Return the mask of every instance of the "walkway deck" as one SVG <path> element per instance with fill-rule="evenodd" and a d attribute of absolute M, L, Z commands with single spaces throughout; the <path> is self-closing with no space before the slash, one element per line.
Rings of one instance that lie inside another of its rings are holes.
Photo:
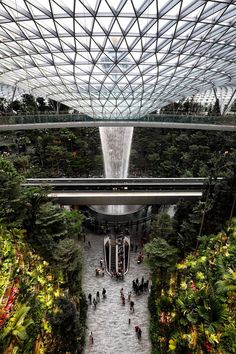
<path fill-rule="evenodd" d="M 157 128 L 182 129 L 218 130 L 227 131 L 236 131 L 236 116 L 214 116 L 192 115 L 170 114 L 153 114 L 141 117 L 127 117 L 127 119 L 104 119 L 101 117 L 92 118 L 81 114 L 62 114 L 42 114 L 26 115 L 26 114 L 10 116 L 6 115 L 0 116 L 0 131 L 15 130 L 45 129 L 66 128 L 95 127 L 134 127 Z"/>
<path fill-rule="evenodd" d="M 151 345 L 148 337 L 149 315 L 147 304 L 148 292 L 138 296 L 132 295 L 132 299 L 135 304 L 135 310 L 134 314 L 130 314 L 129 305 L 127 298 L 128 292 L 132 290 L 132 280 L 144 276 L 145 280 L 149 278 L 149 271 L 143 264 L 138 265 L 136 261 L 137 253 L 131 251 L 131 258 L 130 269 L 123 281 L 117 281 L 106 274 L 103 278 L 102 276 L 95 277 L 95 269 L 99 264 L 100 258 L 103 257 L 103 236 L 91 235 L 90 233 L 86 238 L 84 249 L 84 267 L 83 288 L 87 297 L 89 292 L 95 297 L 97 291 L 101 292 L 104 286 L 107 292 L 107 297 L 105 300 L 101 299 L 97 306 L 96 311 L 90 304 L 88 309 L 87 332 L 87 342 L 85 350 L 85 354 L 93 353 L 96 354 L 114 354 L 118 353 L 131 354 L 149 354 L 151 351 Z M 138 324 L 142 330 L 142 339 L 138 341 L 134 328 Z M 126 304 L 122 305 L 120 297 L 120 289 L 123 287 L 126 300 Z M 89 343 L 89 334 L 91 330 L 93 332 L 94 340 L 94 344 Z M 88 249 L 87 244 L 90 239 L 92 247 Z M 127 323 L 130 317 L 132 324 Z"/>

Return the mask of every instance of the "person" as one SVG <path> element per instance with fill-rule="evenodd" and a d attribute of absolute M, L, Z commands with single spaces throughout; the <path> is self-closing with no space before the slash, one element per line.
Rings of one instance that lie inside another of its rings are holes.
<path fill-rule="evenodd" d="M 133 250 L 133 244 L 131 242 L 130 247 L 131 253 Z"/>
<path fill-rule="evenodd" d="M 107 289 L 103 288 L 102 293 L 103 298 L 105 299 L 106 297 L 106 290 Z"/>
<path fill-rule="evenodd" d="M 84 232 L 83 235 L 83 239 L 85 243 L 86 238 L 86 234 Z"/>
<path fill-rule="evenodd" d="M 101 257 L 100 264 L 101 268 L 103 268 L 103 259 Z"/>
<path fill-rule="evenodd" d="M 138 334 L 138 339 L 141 339 L 142 331 L 140 327 L 138 329 L 137 336 Z"/>
<path fill-rule="evenodd" d="M 131 290 L 128 294 L 128 299 L 129 303 L 131 299 L 131 293 L 132 295 Z"/>
<path fill-rule="evenodd" d="M 99 291 L 97 291 L 96 296 L 97 303 L 98 302 L 100 302 L 100 296 Z"/>
<path fill-rule="evenodd" d="M 93 300 L 94 309 L 96 309 L 97 302 L 95 298 Z"/>
<path fill-rule="evenodd" d="M 143 256 L 141 252 L 139 252 L 139 254 L 137 258 L 137 262 L 138 264 L 142 263 L 143 259 Z"/>
<path fill-rule="evenodd" d="M 91 306 L 92 300 L 92 294 L 90 293 L 89 292 L 88 297 L 90 304 Z"/>
<path fill-rule="evenodd" d="M 104 270 L 104 266 L 102 269 L 102 277 L 104 277 L 105 271 Z"/>
<path fill-rule="evenodd" d="M 135 251 L 136 253 L 138 249 L 138 245 L 135 245 Z"/>
<path fill-rule="evenodd" d="M 131 310 L 134 314 L 134 302 L 132 301 L 130 301 L 130 312 Z"/>
<path fill-rule="evenodd" d="M 122 304 L 125 305 L 125 296 L 123 294 L 122 299 Z"/>
<path fill-rule="evenodd" d="M 121 299 L 124 295 L 124 292 L 122 287 L 120 291 Z"/>
<path fill-rule="evenodd" d="M 141 329 L 139 326 L 135 326 L 135 331 L 137 335 L 138 339 L 141 339 L 142 330 Z"/>
<path fill-rule="evenodd" d="M 93 344 L 94 342 L 92 330 L 89 335 L 90 343 Z"/>
<path fill-rule="evenodd" d="M 91 248 L 91 242 L 89 240 L 88 243 L 89 248 Z"/>

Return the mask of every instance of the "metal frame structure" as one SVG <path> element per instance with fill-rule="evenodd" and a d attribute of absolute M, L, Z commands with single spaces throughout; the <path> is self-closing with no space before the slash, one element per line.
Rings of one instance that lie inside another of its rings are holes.
<path fill-rule="evenodd" d="M 50 98 L 68 105 L 92 117 L 115 118 L 126 118 L 145 115 L 179 99 L 217 88 L 231 86 L 234 93 L 236 82 L 236 0 L 213 1 L 203 0 L 43 0 L 1 0 L 0 5 L 0 83 L 18 87 L 35 95 L 45 95 Z"/>

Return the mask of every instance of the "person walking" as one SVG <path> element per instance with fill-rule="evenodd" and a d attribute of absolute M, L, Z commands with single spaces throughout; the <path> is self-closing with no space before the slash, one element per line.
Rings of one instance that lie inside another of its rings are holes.
<path fill-rule="evenodd" d="M 134 312 L 134 302 L 132 301 L 130 301 L 130 310 L 133 314 Z"/>
<path fill-rule="evenodd" d="M 93 299 L 94 311 L 96 309 L 97 303 L 96 299 L 95 298 Z"/>
<path fill-rule="evenodd" d="M 122 304 L 125 305 L 125 296 L 123 294 L 122 299 Z"/>
<path fill-rule="evenodd" d="M 92 304 L 92 294 L 90 293 L 89 292 L 88 297 L 90 305 Z"/>
<path fill-rule="evenodd" d="M 135 331 L 137 335 L 138 339 L 141 339 L 142 330 L 141 329 L 139 326 L 135 326 Z"/>
<path fill-rule="evenodd" d="M 89 248 L 91 248 L 91 242 L 89 240 L 88 243 Z"/>
<path fill-rule="evenodd" d="M 131 298 L 131 293 L 132 295 L 131 290 L 128 294 L 128 302 L 130 302 Z"/>
<path fill-rule="evenodd" d="M 107 289 L 103 288 L 102 293 L 103 299 L 107 298 L 106 297 L 106 290 Z"/>
<path fill-rule="evenodd" d="M 97 303 L 98 302 L 100 302 L 100 295 L 99 291 L 97 291 L 96 296 Z"/>
<path fill-rule="evenodd" d="M 89 335 L 89 339 L 91 344 L 93 345 L 94 342 L 92 330 Z"/>
<path fill-rule="evenodd" d="M 103 267 L 103 259 L 101 257 L 100 261 L 100 265 L 102 269 Z"/>
<path fill-rule="evenodd" d="M 124 291 L 123 288 L 121 288 L 120 293 L 121 299 L 124 295 Z"/>

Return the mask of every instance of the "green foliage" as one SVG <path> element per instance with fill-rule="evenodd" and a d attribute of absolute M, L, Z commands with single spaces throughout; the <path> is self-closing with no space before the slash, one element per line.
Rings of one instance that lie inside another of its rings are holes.
<path fill-rule="evenodd" d="M 5 159 L 0 158 L 0 187 L 1 185 L 0 192 L 0 218 L 7 221 L 9 223 L 13 223 L 20 214 L 20 184 L 22 179 L 13 166 L 11 162 Z"/>
<path fill-rule="evenodd" d="M 64 239 L 59 242 L 57 247 L 54 253 L 54 258 L 55 262 L 57 262 L 63 270 L 69 272 L 73 272 L 76 270 L 81 269 L 81 265 L 80 261 L 82 256 L 80 247 L 77 242 L 71 239 Z"/>
<path fill-rule="evenodd" d="M 166 240 L 159 238 L 155 238 L 149 243 L 145 245 L 145 253 L 147 254 L 147 258 L 146 259 L 152 270 L 154 272 L 160 268 L 169 269 L 173 267 L 175 263 L 176 259 L 177 249 L 172 246 L 170 246 Z"/>
<path fill-rule="evenodd" d="M 170 270 L 170 285 L 167 292 L 162 282 L 158 281 L 159 274 L 155 272 L 155 267 L 152 267 L 155 287 L 151 291 L 149 302 L 152 315 L 150 329 L 150 333 L 154 349 L 152 353 L 164 353 L 168 352 L 179 354 L 190 352 L 197 353 L 215 353 L 230 354 L 236 352 L 236 334 L 235 330 L 236 326 L 236 307 L 235 258 L 230 256 L 235 253 L 236 237 L 236 217 L 231 222 L 231 226 L 226 230 L 214 236 L 201 237 L 199 241 L 199 249 L 193 253 L 189 254 L 186 258 L 176 265 L 176 270 Z M 153 257 L 157 254 L 157 262 L 159 255 L 155 250 Z M 155 265 L 155 259 L 151 261 Z"/>
<path fill-rule="evenodd" d="M 64 297 L 61 297 L 57 299 L 55 304 L 56 306 L 53 312 L 48 315 L 50 323 L 51 324 L 53 333 L 56 338 L 56 342 L 53 349 L 53 353 L 58 352 L 68 352 L 75 353 L 78 348 L 79 343 L 77 339 L 79 331 L 80 326 L 79 325 L 79 314 L 74 303 L 73 303 L 68 299 Z M 48 353 L 51 353 L 50 348 Z"/>
<path fill-rule="evenodd" d="M 70 238 L 75 238 L 77 239 L 80 232 L 82 223 L 84 218 L 82 214 L 76 210 L 72 210 L 68 211 L 67 209 L 63 209 L 64 216 L 67 226 L 68 233 L 70 236 Z"/>
<path fill-rule="evenodd" d="M 27 332 L 28 327 L 32 325 L 34 323 L 32 319 L 27 317 L 30 308 L 23 304 L 22 305 L 18 304 L 18 308 L 16 312 L 14 314 L 9 321 L 7 325 L 3 330 L 0 336 L 0 340 L 4 340 L 6 348 L 10 343 L 12 340 L 13 342 L 15 338 L 18 344 L 20 344 L 27 340 L 29 335 Z"/>
<path fill-rule="evenodd" d="M 154 238 L 158 237 L 163 238 L 169 241 L 173 235 L 173 221 L 171 217 L 166 213 L 159 213 L 156 215 L 154 215 L 153 219 L 152 217 L 151 228 L 151 237 Z"/>
<path fill-rule="evenodd" d="M 77 243 L 70 236 L 74 238 L 78 235 L 82 220 L 80 213 L 76 211 L 71 212 L 63 210 L 49 202 L 47 196 L 47 189 L 37 188 L 28 189 L 22 192 L 18 183 L 19 177 L 9 161 L 3 161 L 1 174 L 3 185 L 10 196 L 17 194 L 19 199 L 20 213 L 16 214 L 12 206 L 12 215 L 20 215 L 18 224 L 23 223 L 24 230 L 13 228 L 13 223 L 9 224 L 10 232 L 5 225 L 0 225 L 0 299 L 7 299 L 14 283 L 19 283 L 19 292 L 10 309 L 10 314 L 0 311 L 1 319 L 0 325 L 4 324 L 5 328 L 0 339 L 0 353 L 6 349 L 6 353 L 14 352 L 27 354 L 32 353 L 35 345 L 40 349 L 40 353 L 50 353 L 49 348 L 54 348 L 58 333 L 52 333 L 52 329 L 47 317 L 48 312 L 54 313 L 58 306 L 56 301 L 58 297 L 67 297 L 67 301 L 76 307 L 76 318 L 74 322 L 74 330 L 70 331 L 71 323 L 69 327 L 71 346 L 74 342 L 81 352 L 84 343 L 85 329 L 86 307 L 80 312 L 81 305 L 80 300 L 83 296 L 81 289 L 81 251 Z M 2 198 L 2 205 L 7 205 L 8 201 L 0 185 L 0 194 Z M 60 346 L 69 349 L 68 343 L 65 344 L 66 337 L 60 336 Z M 27 336 L 29 325 L 30 327 L 30 337 Z M 9 185 L 6 177 L 9 176 Z M 73 303 L 69 299 L 73 297 Z M 65 321 L 64 325 L 69 324 Z"/>
<path fill-rule="evenodd" d="M 83 128 L 79 129 L 69 129 L 24 131 L 24 133 L 19 132 L 8 135 L 7 141 L 11 146 L 9 158 L 14 164 L 17 169 L 28 178 L 35 177 L 87 177 L 91 174 L 97 176 L 101 176 L 103 172 L 103 161 L 99 133 L 97 129 L 93 128 Z M 0 134 L 0 145 L 5 143 L 5 134 Z M 24 166 L 23 160 L 19 158 L 19 154 L 24 154 L 26 165 Z M 23 137 L 27 143 L 20 144 Z M 24 149 L 20 148 L 21 145 Z"/>
<path fill-rule="evenodd" d="M 215 173 L 219 176 L 225 176 L 229 174 L 233 171 L 233 164 L 235 167 L 235 154 L 236 142 L 234 137 L 234 133 L 226 132 L 179 130 L 171 130 L 144 128 L 137 128 L 134 133 L 132 147 L 130 162 L 130 175 L 157 177 L 206 177 Z"/>

